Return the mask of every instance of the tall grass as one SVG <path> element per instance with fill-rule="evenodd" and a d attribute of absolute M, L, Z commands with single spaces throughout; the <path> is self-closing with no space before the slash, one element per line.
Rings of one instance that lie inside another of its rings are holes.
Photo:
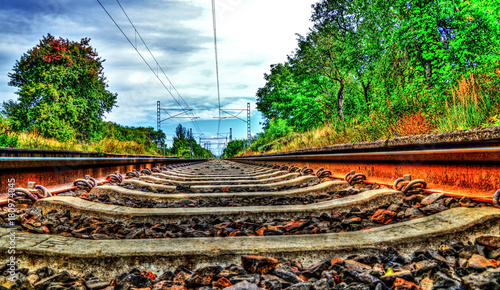
<path fill-rule="evenodd" d="M 437 128 L 439 132 L 443 132 L 457 130 L 462 130 L 479 127 L 488 117 L 488 107 L 479 85 L 472 73 L 468 80 L 464 75 L 458 83 L 458 85 L 453 87 L 452 98 L 452 105 L 447 100 L 445 114 L 440 120 Z"/>

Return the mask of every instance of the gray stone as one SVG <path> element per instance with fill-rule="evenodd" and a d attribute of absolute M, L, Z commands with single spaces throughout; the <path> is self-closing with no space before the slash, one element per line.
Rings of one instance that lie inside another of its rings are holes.
<path fill-rule="evenodd" d="M 421 205 L 426 206 L 431 204 L 439 199 L 443 198 L 445 195 L 445 194 L 440 192 L 438 193 L 434 193 L 428 196 L 421 201 Z"/>
<path fill-rule="evenodd" d="M 246 281 L 253 284 L 259 284 L 260 282 L 260 275 L 256 274 L 248 274 L 246 275 L 241 275 L 232 277 L 229 279 L 232 284 L 237 284 L 241 282 Z"/>
<path fill-rule="evenodd" d="M 263 283 L 265 288 L 265 289 L 274 290 L 281 290 L 283 287 L 281 281 L 278 279 L 271 279 L 267 280 Z"/>
<path fill-rule="evenodd" d="M 443 211 L 448 210 L 448 208 L 438 203 L 434 203 L 427 206 L 420 208 L 420 209 L 424 214 L 429 215 L 438 213 Z"/>
<path fill-rule="evenodd" d="M 260 288 L 254 284 L 247 281 L 243 281 L 226 288 L 224 289 L 227 290 L 260 290 Z"/>
<path fill-rule="evenodd" d="M 10 289 L 13 290 L 33 290 L 35 289 L 34 285 L 30 282 L 30 280 L 25 277 L 21 276 L 14 282 Z"/>
<path fill-rule="evenodd" d="M 110 283 L 109 281 L 105 281 L 100 279 L 97 279 L 93 278 L 95 279 L 90 279 L 86 281 L 85 282 L 85 287 L 90 290 L 96 290 L 105 288 L 110 285 Z"/>
<path fill-rule="evenodd" d="M 463 277 L 462 278 L 462 284 L 469 289 L 485 289 L 491 290 L 495 289 L 496 290 L 500 289 L 500 269 L 489 269 L 484 272 L 480 274 L 473 274 Z"/>
<path fill-rule="evenodd" d="M 434 275 L 433 279 L 435 290 L 436 288 L 440 289 L 444 289 L 442 288 L 453 290 L 451 289 L 455 289 L 457 290 L 462 289 L 460 283 L 461 282 L 456 280 L 458 279 L 454 279 L 449 277 L 445 274 L 441 272 L 438 272 Z"/>
<path fill-rule="evenodd" d="M 405 212 L 405 217 L 409 218 L 410 220 L 423 217 L 426 216 L 417 208 L 411 207 L 413 208 L 408 208 Z"/>
<path fill-rule="evenodd" d="M 313 287 L 314 290 L 329 290 L 330 288 L 328 281 L 324 278 L 314 282 Z"/>
<path fill-rule="evenodd" d="M 490 259 L 494 259 L 498 260 L 500 257 L 500 249 L 495 249 L 497 250 L 490 251 L 487 256 Z"/>
<path fill-rule="evenodd" d="M 222 267 L 220 266 L 206 266 L 195 270 L 190 276 L 186 278 L 185 283 L 186 285 L 195 286 L 202 286 L 211 285 L 214 276 L 218 274 L 218 273 L 222 271 Z"/>
<path fill-rule="evenodd" d="M 293 284 L 299 283 L 303 282 L 299 277 L 295 275 L 292 271 L 281 266 L 277 266 L 273 271 L 272 274 L 284 280 Z"/>
<path fill-rule="evenodd" d="M 313 286 L 313 284 L 309 282 L 302 282 L 295 284 L 285 289 L 288 290 L 311 290 L 311 289 Z"/>
<path fill-rule="evenodd" d="M 69 280 L 70 279 L 70 275 L 67 271 L 63 271 L 59 273 L 43 279 L 38 282 L 34 285 L 36 290 L 43 289 L 47 288 L 51 283 L 56 282 L 65 282 Z"/>
<path fill-rule="evenodd" d="M 392 204 L 386 209 L 393 212 L 398 212 L 400 208 L 401 207 L 397 204 Z"/>

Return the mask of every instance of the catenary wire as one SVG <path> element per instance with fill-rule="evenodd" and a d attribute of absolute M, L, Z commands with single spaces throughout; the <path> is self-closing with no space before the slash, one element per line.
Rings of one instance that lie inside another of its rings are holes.
<path fill-rule="evenodd" d="M 149 68 L 156 77 L 181 109 L 186 110 L 181 104 L 171 91 L 161 79 L 158 73 L 152 67 L 144 57 L 126 34 L 99 0 L 97 1 L 102 8 L 117 27 L 131 45 L 139 55 Z M 161 69 L 163 73 L 182 101 L 187 105 L 187 104 L 177 91 L 159 64 L 153 56 L 153 60 L 154 59 L 157 65 Z M 201 134 L 201 131 L 197 123 L 192 119 L 193 124 L 196 130 Z M 134 28 L 136 33 L 138 34 L 145 45 L 146 45 L 139 34 L 134 25 L 131 23 Z M 122 7 L 120 6 L 125 14 L 126 14 Z M 148 51 L 151 52 L 148 47 Z M 128 16 L 126 15 L 129 20 Z"/>
<path fill-rule="evenodd" d="M 119 1 L 120 0 L 116 0 L 117 3 L 126 17 L 133 28 L 135 32 L 139 37 L 142 42 L 155 62 L 157 66 L 161 71 L 165 77 L 168 81 L 171 87 L 176 93 L 177 95 L 182 101 L 189 110 L 191 108 L 188 104 L 180 94 L 176 88 L 168 77 L 159 63 L 148 46 L 135 26 L 123 7 Z M 199 131 L 201 131 L 198 125 L 194 120 L 194 115 L 188 111 L 187 115 L 191 114 L 193 119 L 191 119 L 191 121 L 199 133 L 202 133 Z"/>
<path fill-rule="evenodd" d="M 212 11 L 213 25 L 214 45 L 215 56 L 216 72 L 217 86 L 218 106 L 218 117 L 218 124 L 217 137 L 219 136 L 221 120 L 221 110 L 220 89 L 219 73 L 218 62 L 218 57 L 217 44 L 216 23 L 215 2 L 215 0 L 212 0 Z"/>

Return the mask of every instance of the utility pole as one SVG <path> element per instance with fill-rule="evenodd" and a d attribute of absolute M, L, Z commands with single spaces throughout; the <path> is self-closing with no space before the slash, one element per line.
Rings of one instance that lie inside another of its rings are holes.
<path fill-rule="evenodd" d="M 232 128 L 230 128 L 229 142 L 233 141 L 232 140 Z"/>
<path fill-rule="evenodd" d="M 214 118 L 222 119 L 233 119 L 231 118 L 238 119 L 246 123 L 247 123 L 247 135 L 246 139 L 249 140 L 251 139 L 251 118 L 250 103 L 247 103 L 247 105 L 246 109 L 219 109 L 220 113 L 225 114 L 226 114 L 226 116 L 222 116 L 216 117 Z M 241 116 L 240 115 L 245 111 L 247 112 L 247 116 L 246 120 Z M 231 113 L 232 111 L 237 112 L 235 113 Z"/>
<path fill-rule="evenodd" d="M 157 101 L 157 131 L 160 131 L 161 129 L 161 114 L 160 101 Z"/>
<path fill-rule="evenodd" d="M 247 140 L 250 140 L 251 138 L 251 120 L 250 103 L 247 103 L 247 134 Z"/>
<path fill-rule="evenodd" d="M 192 129 L 191 127 L 189 132 L 190 140 L 190 155 L 192 159 L 193 156 L 193 145 L 192 141 L 193 141 Z"/>

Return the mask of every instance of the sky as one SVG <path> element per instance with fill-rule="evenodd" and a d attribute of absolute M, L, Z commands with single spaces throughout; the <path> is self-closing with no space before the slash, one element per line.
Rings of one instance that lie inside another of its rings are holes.
<path fill-rule="evenodd" d="M 167 120 L 161 123 L 162 130 L 167 134 L 167 144 L 171 144 L 175 128 L 179 123 L 188 128 L 193 128 L 194 138 L 215 138 L 219 130 L 222 137 L 229 137 L 230 127 L 234 139 L 246 138 L 247 124 L 239 119 L 225 119 L 218 121 L 219 112 L 213 32 L 212 4 L 210 0 L 146 0 L 142 1 L 122 0 L 99 0 L 137 49 L 132 46 L 106 13 L 97 0 L 76 1 L 72 0 L 0 0 L 0 102 L 17 98 L 17 88 L 8 86 L 8 74 L 21 55 L 36 45 L 43 36 L 49 34 L 75 41 L 86 37 L 91 38 L 90 44 L 105 61 L 103 65 L 110 91 L 118 94 L 117 107 L 107 114 L 105 120 L 128 126 L 157 127 L 157 100 L 165 109 L 181 109 L 170 94 L 169 89 L 182 107 L 192 109 L 190 116 L 199 118 L 194 121 L 187 118 Z M 215 0 L 221 109 L 238 109 L 230 112 L 245 120 L 247 103 L 251 106 L 251 135 L 262 132 L 260 124 L 262 118 L 255 105 L 257 89 L 265 85 L 264 74 L 269 72 L 271 64 L 284 62 L 297 46 L 297 33 L 304 35 L 312 25 L 310 18 L 312 11 L 311 6 L 318 0 Z M 158 67 L 118 4 L 119 2 L 158 63 Z M 218 148 L 216 140 L 211 140 L 213 153 L 219 154 L 222 148 Z M 143 61 L 137 50 L 158 73 L 159 79 Z M 166 112 L 162 110 L 162 119 L 168 118 Z M 171 115 L 181 112 L 172 110 Z M 168 90 L 159 81 L 165 83 Z M 223 113 L 222 117 L 230 116 Z"/>

